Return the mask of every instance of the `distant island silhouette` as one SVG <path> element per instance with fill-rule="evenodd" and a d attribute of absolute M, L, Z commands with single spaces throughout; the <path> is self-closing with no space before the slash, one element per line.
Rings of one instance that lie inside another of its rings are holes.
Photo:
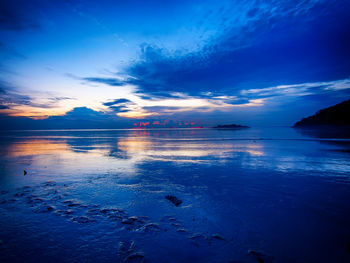
<path fill-rule="evenodd" d="M 251 128 L 248 126 L 241 125 L 235 124 L 230 124 L 226 125 L 218 125 L 212 128 L 219 129 L 238 129 Z"/>
<path fill-rule="evenodd" d="M 350 126 L 350 99 L 343 102 L 327 108 L 319 110 L 316 114 L 303 119 L 295 123 L 294 127 L 298 128 L 305 127 L 329 126 Z"/>

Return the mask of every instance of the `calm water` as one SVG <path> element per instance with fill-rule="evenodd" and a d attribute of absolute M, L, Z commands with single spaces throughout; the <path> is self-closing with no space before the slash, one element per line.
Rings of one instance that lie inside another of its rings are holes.
<path fill-rule="evenodd" d="M 267 129 L 229 130 L 197 129 L 179 130 L 107 130 L 1 132 L 0 137 L 0 169 L 0 262 L 287 262 L 350 262 L 350 140 L 331 140 L 308 137 L 290 128 L 271 128 Z M 184 202 L 177 207 L 164 197 L 172 194 Z M 24 177 L 23 170 L 28 171 Z"/>

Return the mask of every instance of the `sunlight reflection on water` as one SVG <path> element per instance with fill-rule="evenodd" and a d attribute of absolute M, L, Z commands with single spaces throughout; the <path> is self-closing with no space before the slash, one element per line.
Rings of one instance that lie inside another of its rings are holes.
<path fill-rule="evenodd" d="M 286 134 L 286 131 L 278 133 L 277 140 L 271 139 L 265 140 L 260 133 L 255 130 L 245 132 L 241 131 L 193 130 L 152 130 L 106 131 L 69 131 L 63 132 L 48 131 L 14 134 L 11 140 L 5 141 L 5 157 L 12 158 L 28 159 L 33 167 L 49 166 L 65 170 L 68 173 L 77 170 L 91 172 L 107 170 L 121 171 L 130 175 L 137 174 L 137 164 L 149 161 L 159 161 L 181 163 L 199 163 L 209 165 L 213 162 L 236 162 L 244 167 L 263 167 L 281 171 L 296 170 L 315 170 L 332 171 L 337 170 L 345 173 L 350 171 L 346 156 L 336 155 L 336 152 L 330 152 L 331 149 L 337 149 L 345 146 L 324 143 L 308 139 L 293 133 L 295 140 L 280 140 L 281 135 Z"/>

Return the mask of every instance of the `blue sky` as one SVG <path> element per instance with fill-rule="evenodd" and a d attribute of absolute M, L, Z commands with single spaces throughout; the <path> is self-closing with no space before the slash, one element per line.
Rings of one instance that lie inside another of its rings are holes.
<path fill-rule="evenodd" d="M 77 110 L 87 108 L 95 112 L 94 117 L 117 122 L 126 127 L 138 122 L 173 120 L 177 122 L 192 122 L 206 126 L 222 123 L 239 123 L 251 125 L 291 125 L 302 117 L 313 114 L 317 110 L 340 102 L 349 98 L 350 90 L 350 1 L 134 1 L 26 0 L 2 0 L 0 6 L 0 115 L 5 116 L 18 116 L 42 119 L 57 116 L 67 118 L 74 113 L 86 114 L 90 110 Z"/>

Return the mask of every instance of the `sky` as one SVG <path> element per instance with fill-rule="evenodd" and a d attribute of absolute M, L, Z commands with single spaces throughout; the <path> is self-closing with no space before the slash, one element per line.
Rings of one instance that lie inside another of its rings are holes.
<path fill-rule="evenodd" d="M 52 123 L 62 122 L 75 128 L 84 127 L 78 123 L 94 122 L 93 127 L 156 127 L 167 126 L 195 127 L 235 123 L 256 126 L 292 125 L 301 118 L 314 114 L 318 110 L 349 99 L 350 87 L 350 1 L 315 0 L 305 1 L 248 0 L 233 1 L 183 0 L 173 1 L 51 0 L 2 0 L 0 4 L 0 120 L 4 126 L 13 122 L 49 128 Z"/>

